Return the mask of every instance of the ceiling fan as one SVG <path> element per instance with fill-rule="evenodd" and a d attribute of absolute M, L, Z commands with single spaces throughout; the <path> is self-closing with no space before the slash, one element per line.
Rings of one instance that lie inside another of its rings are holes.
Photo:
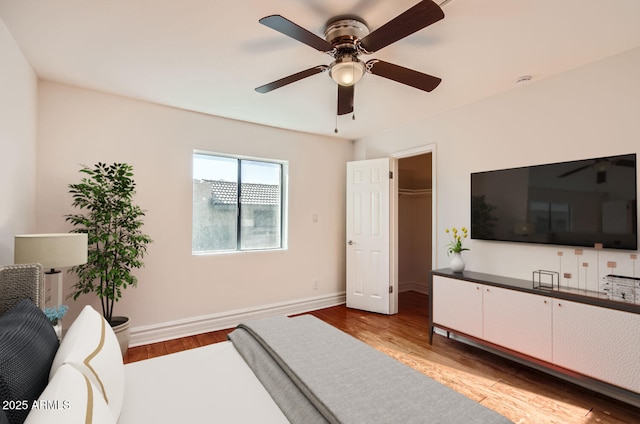
<path fill-rule="evenodd" d="M 606 159 L 596 159 L 591 163 L 574 169 L 558 176 L 558 178 L 563 178 L 590 168 L 596 169 L 596 183 L 601 184 L 606 182 L 607 170 L 612 166 L 631 167 L 631 168 L 635 167 L 635 161 L 628 159 L 618 159 L 614 160 Z"/>
<path fill-rule="evenodd" d="M 260 23 L 279 32 L 333 57 L 334 61 L 328 65 L 319 65 L 255 88 L 258 93 L 266 93 L 305 78 L 328 71 L 330 76 L 338 85 L 337 115 L 353 113 L 354 95 L 354 86 L 366 72 L 429 92 L 436 88 L 441 82 L 440 78 L 377 59 L 373 59 L 363 62 L 359 56 L 371 54 L 444 18 L 444 13 L 439 5 L 430 0 L 423 0 L 371 33 L 363 19 L 352 15 L 343 15 L 332 18 L 327 23 L 323 39 L 280 15 L 270 15 L 259 20 Z"/>

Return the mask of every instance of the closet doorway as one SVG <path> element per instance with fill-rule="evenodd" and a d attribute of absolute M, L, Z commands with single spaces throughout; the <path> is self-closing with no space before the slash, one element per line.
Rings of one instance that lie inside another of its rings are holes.
<path fill-rule="evenodd" d="M 413 291 L 428 295 L 428 283 L 429 273 L 435 260 L 433 229 L 434 223 L 434 178 L 435 174 L 433 163 L 434 152 L 432 147 L 410 152 L 404 152 L 395 157 L 395 173 L 397 186 L 394 198 L 396 205 L 395 223 L 396 245 L 396 277 L 398 292 Z"/>

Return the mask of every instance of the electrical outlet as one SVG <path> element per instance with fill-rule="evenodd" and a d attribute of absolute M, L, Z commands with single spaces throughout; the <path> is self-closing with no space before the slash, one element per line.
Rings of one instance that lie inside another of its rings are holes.
<path fill-rule="evenodd" d="M 319 288 L 319 280 L 315 279 L 313 281 L 313 290 L 318 290 Z"/>

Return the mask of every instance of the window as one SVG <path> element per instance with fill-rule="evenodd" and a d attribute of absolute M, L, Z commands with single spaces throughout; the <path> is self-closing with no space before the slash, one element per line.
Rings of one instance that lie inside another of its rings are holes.
<path fill-rule="evenodd" d="M 548 233 L 567 232 L 571 231 L 571 208 L 569 203 L 560 203 L 537 201 L 531 201 L 529 207 L 529 215 L 531 219 L 535 224 L 535 229 L 537 233 Z"/>
<path fill-rule="evenodd" d="M 259 159 L 234 157 L 203 153 L 193 153 L 193 199 L 192 250 L 193 254 L 202 254 L 229 251 L 275 249 L 284 248 L 285 197 L 286 162 L 269 161 Z"/>

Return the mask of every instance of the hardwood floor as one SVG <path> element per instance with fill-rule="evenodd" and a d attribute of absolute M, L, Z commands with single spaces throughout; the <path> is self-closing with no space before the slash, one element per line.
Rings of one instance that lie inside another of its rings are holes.
<path fill-rule="evenodd" d="M 399 295 L 399 313 L 390 317 L 347 308 L 343 305 L 310 312 L 315 316 L 463 394 L 500 413 L 516 423 L 548 424 L 601 423 L 605 424 L 640 423 L 640 409 L 606 397 L 575 385 L 459 342 L 436 334 L 432 346 L 428 345 L 427 296 L 414 292 L 406 292 Z M 129 349 L 125 357 L 125 362 L 133 362 L 226 340 L 226 335 L 233 329 L 228 329 Z"/>

